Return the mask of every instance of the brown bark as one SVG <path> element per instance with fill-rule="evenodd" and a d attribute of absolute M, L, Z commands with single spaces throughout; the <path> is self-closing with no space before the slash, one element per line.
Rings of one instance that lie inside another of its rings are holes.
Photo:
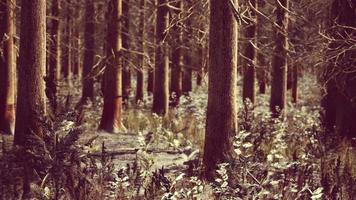
<path fill-rule="evenodd" d="M 131 69 L 129 65 L 129 63 L 124 60 L 123 61 L 122 80 L 122 86 L 123 100 L 124 102 L 128 101 L 132 89 L 131 84 Z M 125 0 L 122 4 L 123 20 L 123 26 L 122 43 L 122 47 L 125 49 L 129 49 L 129 23 L 129 0 Z M 124 58 L 128 60 L 128 57 Z"/>
<path fill-rule="evenodd" d="M 183 47 L 182 49 L 183 41 L 183 34 L 181 26 L 181 23 L 177 22 L 173 28 L 173 34 L 175 34 L 174 41 L 174 45 L 172 53 L 172 63 L 170 87 L 171 91 L 171 97 L 172 105 L 176 107 L 179 103 L 179 99 L 182 93 L 182 76 L 183 54 Z M 183 8 L 183 1 L 181 0 L 177 2 L 175 6 L 181 9 L 176 11 L 175 12 L 177 21 L 181 21 L 181 17 L 180 13 L 182 12 Z"/>
<path fill-rule="evenodd" d="M 272 113 L 274 117 L 280 116 L 285 108 L 286 104 L 287 77 L 287 58 L 288 40 L 287 36 L 288 18 L 288 14 L 285 9 L 278 5 L 277 4 L 276 15 L 276 24 L 283 28 L 283 32 L 280 30 L 276 30 L 275 41 L 275 47 L 274 52 L 275 54 L 273 58 L 272 69 L 271 95 L 270 104 L 270 108 Z M 280 2 L 285 8 L 289 8 L 289 0 L 280 0 Z"/>
<path fill-rule="evenodd" d="M 209 86 L 205 141 L 203 161 L 205 169 L 205 176 L 207 180 L 212 181 L 214 180 L 215 171 L 219 163 L 231 161 L 233 154 L 233 149 L 232 142 L 237 130 L 237 107 L 236 102 L 237 80 L 237 24 L 230 9 L 227 1 L 215 0 L 210 0 L 210 17 L 209 50 L 209 68 L 208 72 L 209 78 Z"/>
<path fill-rule="evenodd" d="M 107 46 L 108 44 L 107 52 L 108 60 L 108 64 L 105 70 L 104 77 L 104 85 L 103 89 L 104 99 L 104 107 L 100 124 L 98 129 L 114 133 L 120 131 L 121 127 L 122 98 L 122 57 L 121 53 L 122 49 L 122 19 L 122 0 L 110 0 L 108 10 L 109 16 L 108 25 Z"/>
<path fill-rule="evenodd" d="M 197 86 L 202 86 L 204 74 L 205 72 L 205 62 L 204 49 L 203 45 L 199 45 L 198 53 L 199 61 L 199 69 L 197 73 L 197 78 L 196 83 L 197 81 Z"/>
<path fill-rule="evenodd" d="M 67 10 L 65 22 L 65 31 L 64 33 L 65 39 L 64 50 L 65 48 L 64 55 L 64 67 L 63 65 L 64 72 L 64 76 L 66 79 L 66 80 L 70 87 L 72 84 L 73 70 L 73 66 L 72 62 L 73 58 L 73 53 L 72 48 L 73 42 L 72 44 L 73 39 L 72 37 L 73 27 L 72 23 L 73 23 L 71 7 L 71 0 L 67 0 Z"/>
<path fill-rule="evenodd" d="M 140 17 L 139 34 L 141 38 L 141 45 L 140 43 L 141 52 L 144 54 L 139 56 L 140 69 L 137 70 L 137 77 L 136 96 L 136 103 L 143 102 L 144 94 L 144 78 L 145 58 L 146 53 L 145 36 L 145 14 L 146 4 L 146 0 L 141 0 L 140 5 L 140 13 L 141 11 Z"/>
<path fill-rule="evenodd" d="M 356 74 L 355 70 L 356 62 L 356 54 L 352 47 L 353 43 L 349 41 L 356 37 L 356 31 L 352 28 L 356 26 L 356 12 L 355 14 L 356 5 L 354 1 L 340 0 L 334 0 L 332 5 L 328 27 L 329 33 L 329 37 L 335 40 L 330 41 L 325 58 L 328 62 L 325 67 L 323 76 L 326 91 L 321 102 L 325 112 L 323 116 L 323 121 L 325 128 L 325 135 L 331 144 L 324 149 L 328 150 L 323 154 L 322 163 L 322 183 L 326 199 L 353 199 L 356 195 L 356 153 L 355 148 L 356 144 L 354 140 L 356 136 L 356 106 L 355 102 L 356 96 Z"/>
<path fill-rule="evenodd" d="M 155 67 L 155 77 L 153 105 L 152 111 L 157 114 L 164 116 L 168 115 L 169 101 L 169 60 L 168 53 L 167 44 L 164 40 L 167 34 L 166 29 L 169 25 L 169 18 L 168 7 L 166 6 L 167 0 L 158 0 L 157 16 L 156 27 L 156 44 Z"/>
<path fill-rule="evenodd" d="M 22 1 L 21 20 L 21 30 L 20 55 L 18 81 L 18 90 L 16 114 L 16 126 L 14 143 L 20 145 L 26 145 L 27 139 L 36 135 L 39 139 L 43 137 L 43 121 L 46 114 L 45 93 L 45 86 L 44 79 L 46 63 L 46 0 L 33 0 L 31 1 Z"/>
<path fill-rule="evenodd" d="M 184 52 L 184 64 L 182 78 L 182 93 L 185 95 L 189 95 L 189 92 L 193 91 L 192 90 L 192 79 L 193 75 L 192 62 L 192 58 L 189 45 L 190 47 L 189 41 L 192 36 L 192 27 L 191 19 L 190 18 L 186 19 L 186 30 L 184 36 L 183 34 L 184 40 L 189 49 Z M 191 1 L 186 1 L 186 4 L 183 6 L 186 7 L 190 6 Z"/>
<path fill-rule="evenodd" d="M 294 63 L 293 66 L 293 71 L 292 88 L 292 101 L 293 103 L 297 103 L 298 101 L 298 65 L 299 65 L 298 63 Z"/>
<path fill-rule="evenodd" d="M 154 72 L 155 70 L 154 69 L 150 69 L 148 73 L 148 80 L 147 91 L 149 95 L 150 93 L 153 94 L 154 90 L 155 76 L 155 72 Z"/>
<path fill-rule="evenodd" d="M 49 63 L 49 73 L 48 77 L 49 77 L 46 89 L 46 93 L 50 103 L 53 112 L 56 113 L 57 109 L 57 86 L 61 76 L 60 72 L 61 66 L 61 56 L 60 39 L 61 35 L 60 28 L 61 21 L 60 23 L 59 16 L 60 0 L 54 0 L 52 3 L 52 17 L 53 15 L 52 23 L 52 27 L 50 36 L 52 40 L 52 42 L 50 46 Z"/>
<path fill-rule="evenodd" d="M 94 53 L 95 43 L 94 39 L 95 29 L 94 19 L 95 15 L 94 16 L 95 10 L 94 1 L 92 0 L 87 0 L 86 3 L 85 14 L 84 41 L 84 56 L 82 76 L 83 78 L 82 101 L 89 99 L 93 100 L 94 95 L 93 80 L 90 78 L 88 76 L 91 70 L 94 65 Z"/>
<path fill-rule="evenodd" d="M 247 25 L 245 35 L 246 39 L 249 40 L 245 47 L 244 56 L 246 57 L 243 63 L 244 63 L 244 68 L 245 68 L 244 72 L 243 81 L 243 99 L 244 103 L 247 99 L 249 99 L 253 106 L 255 104 L 256 94 L 255 96 L 256 68 L 255 66 L 256 62 L 256 50 L 253 45 L 253 44 L 257 45 L 256 38 L 256 31 L 257 19 L 255 24 L 254 23 Z M 256 0 L 250 0 L 251 3 L 256 9 L 257 5 Z M 252 11 L 251 16 L 251 17 L 256 19 L 256 15 Z"/>
<path fill-rule="evenodd" d="M 15 57 L 14 40 L 15 29 L 14 24 L 15 19 L 14 10 L 15 0 L 0 0 L 0 40 L 2 44 L 3 54 L 0 58 L 0 123 L 0 133 L 9 134 L 14 134 L 15 122 L 15 93 L 16 65 Z"/>

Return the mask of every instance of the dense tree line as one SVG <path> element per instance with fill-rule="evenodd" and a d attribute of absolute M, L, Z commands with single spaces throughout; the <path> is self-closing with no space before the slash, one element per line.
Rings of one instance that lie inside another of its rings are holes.
<path fill-rule="evenodd" d="M 43 143 L 50 134 L 46 133 L 46 125 L 63 111 L 58 95 L 64 79 L 68 87 L 73 87 L 73 80 L 82 81 L 82 96 L 75 109 L 80 109 L 100 96 L 104 99 L 101 121 L 97 122 L 99 130 L 119 134 L 126 130 L 122 123 L 122 114 L 128 106 L 145 104 L 147 96 L 153 97 L 152 112 L 166 119 L 171 110 L 178 106 L 182 96 L 187 96 L 206 83 L 209 87 L 203 160 L 204 176 L 208 181 L 215 181 L 217 165 L 234 160 L 236 156 L 233 150 L 232 138 L 239 133 L 239 123 L 237 119 L 237 100 L 241 84 L 241 97 L 247 106 L 255 107 L 257 93 L 265 94 L 270 88 L 270 111 L 273 118 L 283 120 L 288 109 L 288 94 L 291 94 L 292 103 L 298 104 L 298 78 L 304 73 L 311 73 L 319 77 L 324 93 L 322 103 L 324 128 L 328 135 L 347 141 L 348 146 L 353 146 L 352 140 L 356 135 L 356 128 L 354 122 L 356 110 L 355 100 L 355 33 L 356 3 L 348 0 L 317 1 L 305 0 L 243 0 L 238 2 L 234 0 L 187 1 L 153 0 L 102 0 L 98 1 L 46 0 L 0 0 L 0 133 L 14 135 L 14 144 L 25 148 L 34 145 L 33 140 Z M 329 195 L 335 195 L 332 185 L 333 175 L 325 171 L 323 182 Z M 305 63 L 320 65 L 318 70 L 305 65 Z M 24 184 L 24 195 L 30 192 L 29 185 Z M 95 84 L 100 84 L 101 93 L 96 93 Z M 322 5 L 326 7 L 317 14 L 317 8 Z M 321 55 L 311 55 L 307 52 L 319 52 Z M 242 77 L 242 84 L 238 82 L 238 77 Z"/>

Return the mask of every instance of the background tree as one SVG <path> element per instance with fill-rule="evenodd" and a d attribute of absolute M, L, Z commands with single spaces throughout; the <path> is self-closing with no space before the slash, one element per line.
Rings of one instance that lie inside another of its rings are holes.
<path fill-rule="evenodd" d="M 257 31 L 256 25 L 257 27 L 257 19 L 254 11 L 250 9 L 250 15 L 251 19 L 252 19 L 250 24 L 248 24 L 245 30 L 245 38 L 248 40 L 244 50 L 244 65 L 243 88 L 243 101 L 246 101 L 248 98 L 251 102 L 253 106 L 255 103 L 256 96 L 255 92 L 256 72 L 256 50 L 255 46 L 257 45 L 256 35 Z M 251 0 L 251 5 L 257 9 L 257 5 L 256 0 Z"/>
<path fill-rule="evenodd" d="M 237 24 L 229 8 L 228 1 L 210 0 L 210 18 L 209 63 L 209 85 L 205 140 L 203 161 L 205 169 L 205 177 L 210 181 L 214 180 L 214 174 L 218 164 L 224 162 L 228 162 L 232 157 L 232 139 L 237 131 L 237 110 L 236 103 L 237 77 Z"/>
<path fill-rule="evenodd" d="M 15 20 L 14 10 L 15 8 L 15 0 L 0 0 L 0 46 L 2 50 L 2 54 L 0 56 L 0 121 L 0 133 L 10 134 L 14 134 L 15 124 L 15 91 L 16 69 L 16 63 L 15 59 L 16 55 L 14 47 L 14 43 L 15 27 L 14 28 Z"/>
<path fill-rule="evenodd" d="M 324 68 L 323 81 L 325 87 L 325 93 L 322 101 L 322 105 L 325 110 L 323 118 L 326 134 L 330 141 L 327 142 L 326 151 L 322 160 L 322 182 L 326 193 L 333 199 L 353 199 L 356 194 L 356 172 L 355 168 L 356 160 L 356 155 L 354 139 L 356 136 L 356 126 L 355 122 L 356 114 L 356 106 L 354 100 L 356 97 L 356 74 L 355 70 L 356 64 L 356 56 L 354 48 L 354 40 L 356 36 L 356 31 L 354 27 L 356 26 L 356 15 L 355 11 L 356 7 L 356 3 L 345 0 L 334 0 L 330 7 L 331 9 L 328 25 L 328 34 L 327 38 L 329 43 L 326 50 L 325 60 L 327 61 Z"/>
<path fill-rule="evenodd" d="M 286 104 L 287 80 L 287 65 L 288 39 L 287 35 L 288 25 L 288 14 L 287 10 L 289 7 L 289 0 L 277 0 L 277 4 L 276 15 L 276 24 L 281 28 L 276 29 L 275 40 L 275 46 L 272 67 L 271 97 L 270 103 L 270 107 L 271 111 L 275 117 L 279 116 L 285 108 Z"/>
<path fill-rule="evenodd" d="M 156 47 L 155 70 L 155 77 L 153 106 L 152 111 L 157 114 L 164 115 L 168 114 L 169 102 L 169 58 L 167 50 L 167 43 L 165 40 L 167 32 L 166 30 L 169 24 L 169 17 L 168 8 L 166 4 L 168 2 L 165 0 L 158 0 L 157 10 L 156 29 Z"/>
<path fill-rule="evenodd" d="M 183 28 L 181 20 L 182 20 L 183 14 L 183 2 L 184 1 L 180 0 L 174 4 L 176 9 L 177 10 L 171 11 L 174 13 L 172 19 L 172 23 L 174 24 L 172 28 L 172 34 L 174 35 L 172 39 L 172 49 L 172 57 L 171 78 L 170 85 L 171 99 L 173 103 L 175 106 L 179 103 L 179 99 L 182 93 L 182 78 L 183 56 Z"/>
<path fill-rule="evenodd" d="M 140 55 L 139 56 L 139 69 L 137 69 L 137 73 L 136 98 L 136 103 L 143 102 L 144 98 L 144 85 L 145 79 L 144 81 L 145 64 L 146 48 L 145 35 L 145 31 L 146 27 L 145 18 L 146 0 L 141 0 L 140 3 L 140 14 L 139 19 L 140 17 L 139 28 L 139 36 L 141 40 L 140 43 L 140 49 L 142 54 Z"/>
<path fill-rule="evenodd" d="M 131 82 L 131 71 L 130 62 L 127 61 L 129 60 L 128 56 L 126 58 L 121 61 L 123 61 L 122 76 L 122 86 L 123 102 L 128 101 L 132 89 Z M 123 49 L 128 50 L 130 47 L 130 40 L 129 36 L 130 22 L 129 17 L 130 7 L 129 0 L 126 0 L 122 2 L 123 8 L 123 20 L 123 24 L 122 31 L 123 29 L 122 40 L 122 45 Z"/>
<path fill-rule="evenodd" d="M 85 17 L 84 38 L 84 56 L 82 78 L 83 76 L 82 102 L 88 100 L 86 99 L 90 99 L 93 100 L 94 96 L 94 85 L 93 80 L 89 75 L 94 65 L 94 58 L 95 54 L 94 50 L 95 46 L 95 40 L 94 36 L 95 32 L 95 14 L 94 16 L 95 10 L 95 4 L 93 0 L 87 0 L 85 4 Z"/>
<path fill-rule="evenodd" d="M 50 104 L 52 109 L 55 114 L 57 110 L 57 86 L 60 80 L 61 76 L 61 32 L 60 9 L 60 0 L 53 0 L 52 3 L 52 24 L 50 36 L 51 41 L 50 45 L 49 60 L 49 67 L 48 78 L 47 83 L 48 85 L 46 89 L 47 97 L 49 97 Z"/>
<path fill-rule="evenodd" d="M 108 60 L 104 75 L 104 84 L 103 88 L 104 100 L 104 107 L 100 124 L 98 129 L 104 130 L 108 132 L 118 132 L 122 127 L 121 123 L 122 101 L 122 42 L 121 38 L 123 33 L 122 32 L 122 20 L 123 15 L 122 11 L 123 7 L 121 0 L 110 0 L 108 10 L 109 19 L 108 22 L 108 32 L 107 41 L 108 47 L 107 52 Z"/>

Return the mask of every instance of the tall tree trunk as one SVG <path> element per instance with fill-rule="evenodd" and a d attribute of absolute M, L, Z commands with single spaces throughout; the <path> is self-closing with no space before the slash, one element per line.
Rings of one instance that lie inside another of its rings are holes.
<path fill-rule="evenodd" d="M 276 17 L 276 23 L 283 29 L 283 33 L 281 30 L 276 30 L 274 55 L 273 59 L 272 70 L 271 97 L 270 102 L 270 108 L 272 113 L 274 117 L 280 116 L 285 108 L 286 104 L 287 80 L 287 60 L 288 40 L 287 36 L 288 20 L 288 12 L 284 9 L 289 7 L 289 0 L 279 0 L 281 4 L 284 8 L 282 8 L 277 2 Z"/>
<path fill-rule="evenodd" d="M 237 24 L 230 9 L 227 1 L 215 0 L 210 0 L 210 13 L 209 68 L 208 72 L 209 76 L 209 86 L 205 141 L 203 161 L 205 170 L 205 177 L 210 181 L 214 180 L 215 171 L 219 163 L 231 161 L 233 150 L 232 142 L 234 137 L 237 132 L 237 107 L 236 103 L 237 79 Z"/>
<path fill-rule="evenodd" d="M 189 95 L 189 91 L 190 93 L 192 90 L 192 78 L 193 73 L 192 64 L 193 66 L 192 60 L 192 56 L 190 51 L 190 46 L 189 42 L 191 38 L 193 33 L 192 29 L 191 25 L 192 27 L 191 19 L 187 18 L 189 19 L 186 19 L 186 25 L 187 31 L 186 29 L 184 36 L 183 34 L 184 40 L 185 42 L 189 49 L 189 50 L 185 50 L 184 55 L 184 65 L 183 69 L 182 86 L 182 91 L 184 95 Z M 185 7 L 188 9 L 191 4 L 191 2 L 192 1 L 189 0 L 185 1 L 184 7 Z"/>
<path fill-rule="evenodd" d="M 342 0 L 334 0 L 331 9 L 329 23 L 327 27 L 329 31 L 329 37 L 335 40 L 331 40 L 326 52 L 325 60 L 327 61 L 323 75 L 326 92 L 323 97 L 322 102 L 322 106 L 325 111 L 323 118 L 326 133 L 325 138 L 329 139 L 326 144 L 332 144 L 325 147 L 326 151 L 321 161 L 322 183 L 327 199 L 354 199 L 356 195 L 356 154 L 354 137 L 356 137 L 356 105 L 355 101 L 356 97 L 356 74 L 355 70 L 356 62 L 356 54 L 352 47 L 355 43 L 351 42 L 356 36 L 356 32 L 354 28 L 356 25 L 356 12 L 355 14 L 356 4 L 354 1 Z"/>
<path fill-rule="evenodd" d="M 298 67 L 299 63 L 293 63 L 293 72 L 292 89 L 292 99 L 293 103 L 297 103 L 298 99 Z"/>
<path fill-rule="evenodd" d="M 70 88 L 72 86 L 73 68 L 72 59 L 73 61 L 72 53 L 73 53 L 72 49 L 73 45 L 72 41 L 73 41 L 72 35 L 73 29 L 73 23 L 71 6 L 71 0 L 67 0 L 67 8 L 66 19 L 65 38 L 66 36 L 65 42 L 66 40 L 65 49 L 66 49 L 65 52 L 66 52 L 64 62 L 65 60 L 65 77 L 67 82 Z"/>
<path fill-rule="evenodd" d="M 107 43 L 108 47 L 107 52 L 108 60 L 108 64 L 104 74 L 104 85 L 103 89 L 104 97 L 104 107 L 100 124 L 98 129 L 110 132 L 118 132 L 122 127 L 121 123 L 122 103 L 122 57 L 121 53 L 122 49 L 122 21 L 120 20 L 123 17 L 122 12 L 122 0 L 110 0 L 108 10 L 109 15 L 110 19 L 108 22 L 108 30 Z"/>
<path fill-rule="evenodd" d="M 14 26 L 15 15 L 14 14 L 15 4 L 15 0 L 0 0 L 0 41 L 4 41 L 2 48 L 3 50 L 3 57 L 0 57 L 0 133 L 10 134 L 14 134 L 15 122 L 15 93 L 16 65 L 15 57 L 14 40 L 15 29 Z"/>
<path fill-rule="evenodd" d="M 143 102 L 144 94 L 144 78 L 145 58 L 146 53 L 145 36 L 145 14 L 146 4 L 146 0 L 141 0 L 140 5 L 140 17 L 139 34 L 141 38 L 140 48 L 143 55 L 140 55 L 139 58 L 140 69 L 137 70 L 137 77 L 136 96 L 136 103 L 138 103 Z"/>
<path fill-rule="evenodd" d="M 123 61 L 122 80 L 123 100 L 124 102 L 128 101 L 129 97 L 131 93 L 131 69 L 128 62 L 124 60 Z M 123 4 L 123 26 L 122 43 L 122 47 L 125 49 L 129 49 L 129 4 L 129 0 L 125 0 L 122 4 Z M 124 58 L 128 60 L 128 57 Z"/>
<path fill-rule="evenodd" d="M 183 2 L 184 1 L 180 0 L 176 3 L 176 7 L 181 9 L 180 10 L 175 11 L 175 16 L 177 20 L 176 24 L 173 27 L 173 34 L 175 34 L 174 41 L 174 47 L 172 53 L 172 65 L 170 86 L 171 92 L 171 99 L 173 103 L 173 106 L 177 106 L 179 103 L 179 99 L 182 93 L 182 76 L 183 54 L 183 47 L 182 49 L 183 42 L 183 38 L 182 25 L 179 21 L 181 20 L 181 13 L 183 9 Z"/>
<path fill-rule="evenodd" d="M 60 25 L 59 12 L 60 4 L 60 0 L 54 0 L 52 3 L 52 17 L 53 15 L 51 34 L 50 36 L 52 40 L 52 42 L 50 46 L 49 63 L 49 78 L 47 84 L 46 91 L 52 110 L 55 114 L 57 110 L 57 88 L 58 82 L 60 79 L 61 59 L 60 36 L 61 38 Z"/>
<path fill-rule="evenodd" d="M 198 50 L 199 63 L 200 67 L 199 65 L 199 71 L 197 73 L 197 78 L 196 83 L 197 81 L 197 86 L 202 86 L 204 74 L 205 72 L 205 61 L 204 57 L 205 59 L 204 52 L 204 47 L 201 43 L 201 45 L 199 45 Z"/>
<path fill-rule="evenodd" d="M 254 21 L 256 22 L 248 25 L 247 24 L 245 35 L 246 39 L 249 40 L 245 47 L 245 53 L 244 51 L 245 60 L 244 65 L 245 71 L 244 69 L 243 86 L 243 99 L 244 103 L 248 98 L 251 102 L 253 106 L 255 103 L 256 96 L 255 92 L 256 72 L 256 66 L 255 68 L 256 60 L 256 50 L 253 44 L 257 45 L 256 38 L 256 30 L 257 20 Z M 258 10 L 256 0 L 250 0 L 251 4 Z M 255 12 L 252 11 L 251 16 L 252 18 L 256 19 L 256 17 Z"/>
<path fill-rule="evenodd" d="M 43 121 L 46 114 L 45 93 L 45 84 L 44 79 L 46 64 L 46 0 L 33 0 L 31 1 L 22 1 L 21 20 L 20 62 L 19 63 L 17 107 L 16 112 L 16 126 L 14 143 L 20 145 L 26 145 L 27 139 L 32 137 L 43 138 Z"/>
<path fill-rule="evenodd" d="M 157 114 L 164 116 L 168 114 L 169 104 L 169 61 L 167 45 L 166 41 L 164 41 L 167 33 L 166 30 L 169 25 L 169 18 L 168 7 L 164 4 L 167 4 L 167 0 L 158 0 L 157 16 L 156 27 L 156 47 L 155 70 L 155 77 L 153 105 L 152 111 Z"/>
<path fill-rule="evenodd" d="M 95 26 L 94 22 L 95 20 L 95 15 L 93 14 L 95 11 L 94 0 L 87 0 L 86 3 L 85 14 L 84 41 L 84 56 L 82 76 L 83 78 L 82 101 L 83 103 L 86 99 L 90 99 L 93 100 L 94 96 L 93 80 L 89 77 L 88 76 L 91 70 L 94 65 L 94 56 L 95 40 L 94 42 Z"/>

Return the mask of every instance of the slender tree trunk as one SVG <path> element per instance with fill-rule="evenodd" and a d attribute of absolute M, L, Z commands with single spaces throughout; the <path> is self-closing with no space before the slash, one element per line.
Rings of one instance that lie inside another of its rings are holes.
<path fill-rule="evenodd" d="M 49 100 L 52 110 L 54 114 L 57 112 L 57 88 L 58 82 L 60 79 L 61 73 L 60 75 L 61 61 L 61 56 L 60 39 L 61 35 L 60 28 L 59 11 L 60 5 L 60 0 L 54 0 L 52 3 L 52 17 L 53 15 L 51 34 L 52 44 L 50 45 L 49 64 L 49 78 L 46 89 L 47 96 Z"/>
<path fill-rule="evenodd" d="M 169 101 L 169 59 L 167 50 L 167 44 L 164 40 L 166 36 L 166 29 L 169 25 L 169 18 L 168 7 L 166 6 L 167 0 L 158 0 L 157 16 L 156 27 L 156 47 L 155 70 L 155 84 L 154 93 L 153 106 L 152 111 L 157 114 L 164 116 L 168 115 Z"/>
<path fill-rule="evenodd" d="M 189 95 L 189 91 L 190 93 L 192 90 L 192 77 L 193 73 L 192 66 L 192 58 L 191 54 L 190 49 L 188 50 L 185 50 L 184 55 L 184 65 L 183 69 L 182 86 L 182 91 L 184 95 Z M 187 30 L 186 30 L 184 35 L 183 35 L 186 45 L 190 48 L 189 46 L 190 46 L 189 42 L 192 36 L 192 27 L 191 19 L 187 18 L 189 19 L 186 19 L 186 26 Z M 184 7 L 188 7 L 191 5 L 191 1 L 189 0 L 185 3 Z"/>
<path fill-rule="evenodd" d="M 16 126 L 14 143 L 18 145 L 26 145 L 26 140 L 37 135 L 38 139 L 43 137 L 43 121 L 46 114 L 45 93 L 45 86 L 44 79 L 46 63 L 46 0 L 32 0 L 30 1 L 22 1 L 21 20 L 20 62 L 19 63 L 17 107 L 16 112 Z"/>
<path fill-rule="evenodd" d="M 232 142 L 237 130 L 237 107 L 236 103 L 237 79 L 237 24 L 230 9 L 227 1 L 215 0 L 210 0 L 210 6 L 209 61 L 209 86 L 205 141 L 203 161 L 204 165 L 206 179 L 210 181 L 214 181 L 215 171 L 219 163 L 231 161 L 233 150 Z"/>
<path fill-rule="evenodd" d="M 100 124 L 98 129 L 110 132 L 118 132 L 122 127 L 121 123 L 122 103 L 122 57 L 121 53 L 122 49 L 122 21 L 120 20 L 123 17 L 122 12 L 122 0 L 110 0 L 108 10 L 110 20 L 108 20 L 108 33 L 107 40 L 108 50 L 107 48 L 108 64 L 106 70 L 105 68 L 103 94 L 104 92 L 104 107 Z"/>
<path fill-rule="evenodd" d="M 129 100 L 129 95 L 130 97 L 132 87 L 131 86 L 131 69 L 128 62 L 124 60 L 123 61 L 122 80 L 123 97 L 123 101 L 125 102 Z M 125 0 L 122 4 L 123 4 L 123 26 L 122 43 L 122 47 L 125 49 L 129 49 L 129 36 L 128 38 L 129 32 L 129 0 Z M 128 60 L 128 57 L 124 58 Z"/>
<path fill-rule="evenodd" d="M 274 117 L 280 116 L 285 108 L 286 104 L 287 79 L 287 58 L 288 40 L 287 36 L 288 18 L 288 14 L 286 10 L 277 4 L 276 15 L 276 22 L 284 31 L 276 30 L 275 42 L 276 44 L 274 51 L 275 54 L 273 58 L 272 71 L 271 97 L 270 102 L 270 108 L 272 113 Z M 279 0 L 282 6 L 289 9 L 289 0 Z"/>
<path fill-rule="evenodd" d="M 94 1 L 92 0 L 87 0 L 86 3 L 85 14 L 84 43 L 84 58 L 82 75 L 83 79 L 82 101 L 82 102 L 86 100 L 86 99 L 90 99 L 93 100 L 94 95 L 93 80 L 89 77 L 88 76 L 91 70 L 94 65 L 94 52 L 95 44 L 94 40 L 95 28 L 94 20 L 95 15 L 93 13 L 95 12 Z"/>
<path fill-rule="evenodd" d="M 198 54 L 200 63 L 199 61 L 199 63 L 200 67 L 199 65 L 199 71 L 197 73 L 197 86 L 202 86 L 203 78 L 205 72 L 204 71 L 204 49 L 203 45 L 199 45 Z"/>
<path fill-rule="evenodd" d="M 143 54 L 144 55 L 140 55 L 139 59 L 140 65 L 140 69 L 137 70 L 137 77 L 136 96 L 136 103 L 138 103 L 143 102 L 144 94 L 144 78 L 145 58 L 146 53 L 145 36 L 145 14 L 146 4 L 146 0 L 141 0 L 140 5 L 140 23 L 139 34 L 141 38 L 141 43 L 140 45 L 141 51 Z"/>
<path fill-rule="evenodd" d="M 4 41 L 2 46 L 3 52 L 3 57 L 0 57 L 0 122 L 0 133 L 10 134 L 14 134 L 15 122 L 15 90 L 16 68 L 16 56 L 14 46 L 14 39 L 15 29 L 14 25 L 15 17 L 14 12 L 15 6 L 15 0 L 0 0 L 0 41 Z"/>
<path fill-rule="evenodd" d="M 65 61 L 65 77 L 67 82 L 70 88 L 72 86 L 73 68 L 72 59 L 73 61 L 73 49 L 72 51 L 73 43 L 73 33 L 72 35 L 73 29 L 73 23 L 71 5 L 71 0 L 67 0 L 67 6 L 66 25 L 66 32 L 65 30 L 66 38 L 66 42 L 65 46 L 66 50 Z"/>
<path fill-rule="evenodd" d="M 253 106 L 255 103 L 256 96 L 255 92 L 256 74 L 256 66 L 255 68 L 256 60 L 256 49 L 255 49 L 253 44 L 257 45 L 256 38 L 256 31 L 257 19 L 255 23 L 247 25 L 246 29 L 245 36 L 249 41 L 246 45 L 244 55 L 246 58 L 244 63 L 245 67 L 243 80 L 243 99 L 244 103 L 248 98 L 251 102 Z M 256 8 L 258 9 L 257 6 L 256 0 L 250 0 L 251 4 Z M 252 18 L 256 19 L 256 15 L 253 11 L 251 14 Z"/>
<path fill-rule="evenodd" d="M 293 66 L 293 77 L 292 84 L 293 82 L 292 89 L 292 99 L 293 103 L 297 103 L 298 99 L 298 63 L 294 63 Z"/>
<path fill-rule="evenodd" d="M 175 34 L 174 41 L 174 46 L 172 54 L 172 62 L 171 79 L 170 84 L 171 82 L 171 99 L 173 103 L 173 106 L 177 106 L 179 103 L 179 99 L 182 93 L 182 75 L 183 55 L 183 51 L 182 47 L 183 43 L 183 34 L 182 30 L 181 23 L 177 22 L 175 26 L 173 28 L 173 33 Z M 176 3 L 176 7 L 181 9 L 175 12 L 177 21 L 181 20 L 181 13 L 183 9 L 183 2 L 184 1 L 180 0 Z"/>

